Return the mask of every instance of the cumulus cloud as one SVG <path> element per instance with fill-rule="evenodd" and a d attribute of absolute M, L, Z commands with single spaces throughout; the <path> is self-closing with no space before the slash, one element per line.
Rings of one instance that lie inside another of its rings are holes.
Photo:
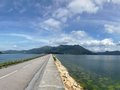
<path fill-rule="evenodd" d="M 95 39 L 86 33 L 87 32 L 81 31 L 72 31 L 71 34 L 71 36 L 75 38 L 78 43 L 78 44 L 86 46 L 105 46 L 114 45 L 113 40 L 108 38 L 101 40 L 99 40 Z"/>
<path fill-rule="evenodd" d="M 59 7 L 53 10 L 51 16 L 48 16 L 50 17 L 46 20 L 47 19 L 42 20 L 42 23 L 41 20 L 39 24 L 38 24 L 40 28 L 44 29 L 45 30 L 60 30 L 62 25 L 63 29 L 65 25 L 66 24 L 70 22 L 67 22 L 69 18 L 74 18 L 77 16 L 79 17 L 73 20 L 74 21 L 79 21 L 82 13 L 85 13 L 94 14 L 98 12 L 101 6 L 102 6 L 106 3 L 119 3 L 119 0 L 69 0 L 71 1 L 67 0 L 64 2 L 62 0 L 62 3 L 64 3 L 63 6 L 61 7 Z"/>
<path fill-rule="evenodd" d="M 120 0 L 93 0 L 96 4 L 101 6 L 105 4 L 106 3 L 118 4 L 119 5 L 120 4 Z"/>
<path fill-rule="evenodd" d="M 101 40 L 97 39 L 96 39 L 92 37 L 84 31 L 80 30 L 76 31 L 73 31 L 68 34 L 62 34 L 59 36 L 57 37 L 59 38 L 53 39 L 51 43 L 54 45 L 62 45 L 60 44 L 67 45 L 77 45 L 75 44 L 80 45 L 81 45 L 91 50 L 97 51 L 95 50 L 100 51 L 102 49 L 106 49 L 103 51 L 107 50 L 111 50 L 111 47 L 116 47 L 116 43 L 114 43 L 114 41 L 110 38 L 106 38 Z"/>
<path fill-rule="evenodd" d="M 17 45 L 13 45 L 13 48 L 17 48 L 18 46 Z"/>
<path fill-rule="evenodd" d="M 80 30 L 77 31 L 73 31 L 69 34 L 72 34 L 70 35 L 79 39 L 80 38 L 81 39 L 86 37 L 90 39 L 89 35 L 84 31 Z"/>
<path fill-rule="evenodd" d="M 59 8 L 54 12 L 52 16 L 55 18 L 56 18 L 65 23 L 66 22 L 68 18 L 72 18 L 73 16 L 78 15 L 79 15 L 79 17 L 81 16 L 78 14 L 82 14 L 83 12 L 90 13 L 92 14 L 97 12 L 99 8 L 92 0 L 71 0 L 71 2 L 70 0 L 64 8 Z M 78 21 L 78 18 L 77 19 Z"/>
<path fill-rule="evenodd" d="M 53 13 L 53 17 L 54 17 L 58 19 L 63 22 L 66 22 L 68 17 L 69 17 L 70 13 L 68 9 L 66 8 L 60 8 Z"/>
<path fill-rule="evenodd" d="M 98 10 L 99 9 L 98 6 L 95 5 L 92 1 L 93 0 L 72 0 L 71 4 L 70 2 L 68 6 L 68 7 L 72 13 L 73 11 L 74 14 L 78 14 L 83 12 L 92 13 L 96 13 Z"/>
<path fill-rule="evenodd" d="M 61 22 L 53 18 L 50 18 L 46 20 L 41 23 L 40 22 L 40 27 L 46 30 L 60 30 L 61 28 Z"/>
<path fill-rule="evenodd" d="M 109 0 L 93 0 L 97 5 L 102 6 L 106 3 L 109 3 L 111 1 Z"/>
<path fill-rule="evenodd" d="M 120 0 L 110 0 L 115 4 L 120 4 Z"/>
<path fill-rule="evenodd" d="M 101 6 L 102 6 L 107 3 L 120 4 L 120 0 L 69 0 L 71 1 L 67 2 L 66 6 L 62 8 L 61 7 L 56 10 L 53 14 L 52 16 L 56 18 L 61 20 L 62 21 L 66 22 L 68 18 L 73 16 L 77 15 L 81 16 L 79 15 L 82 14 L 84 11 L 84 13 L 88 13 L 93 14 L 98 12 Z"/>
<path fill-rule="evenodd" d="M 114 44 L 112 39 L 104 39 L 100 41 L 102 45 L 108 46 L 111 45 L 109 46 L 115 45 L 115 42 Z"/>
<path fill-rule="evenodd" d="M 28 10 L 33 14 L 29 17 L 30 19 L 32 15 L 36 15 L 36 16 L 40 15 L 40 20 L 36 19 L 38 20 L 38 23 L 34 23 L 37 24 L 34 26 L 38 28 L 37 29 L 43 33 L 42 31 L 44 30 L 53 32 L 56 31 L 61 30 L 61 33 L 63 34 L 58 35 L 58 37 L 52 37 L 52 34 L 50 38 L 51 44 L 55 45 L 66 44 L 72 45 L 77 44 L 87 47 L 92 49 L 99 50 L 104 47 L 105 51 L 106 50 L 110 48 L 116 47 L 116 43 L 110 38 L 105 38 L 101 40 L 95 38 L 90 36 L 89 34 L 82 30 L 72 31 L 69 33 L 64 33 L 62 32 L 65 32 L 60 29 L 64 28 L 65 24 L 69 25 L 68 19 L 72 20 L 70 22 L 71 24 L 74 20 L 79 21 L 81 20 L 81 14 L 85 13 L 88 14 L 95 14 L 99 11 L 100 7 L 104 5 L 106 3 L 120 4 L 120 0 L 50 0 L 51 3 L 47 3 L 46 5 L 47 0 L 44 1 L 44 3 L 38 2 L 37 1 L 32 3 L 31 4 L 32 0 L 30 0 L 28 5 L 25 6 L 24 4 L 24 0 L 20 0 L 19 2 L 15 0 L 14 4 L 13 2 L 14 8 L 10 8 L 9 11 L 10 12 L 14 10 L 18 11 L 19 13 L 23 13 L 27 11 Z M 13 36 L 23 38 L 31 41 L 38 42 L 43 42 L 48 44 L 49 40 L 41 39 L 40 40 L 40 36 L 37 38 L 34 37 L 29 35 L 24 34 L 20 34 L 12 33 L 14 34 L 9 34 L 9 36 Z M 115 33 L 120 34 L 120 26 L 116 25 L 105 24 L 105 26 L 104 26 L 107 33 Z M 107 22 L 104 20 L 100 20 L 103 22 L 101 22 L 102 24 Z M 98 23 L 97 19 L 94 23 Z M 1 5 L 0 3 L 0 7 L 2 7 Z M 34 9 L 33 10 L 29 10 L 32 9 Z M 32 24 L 33 26 L 35 25 L 33 24 Z M 26 13 L 25 15 L 27 15 Z M 33 20 L 32 22 L 34 22 Z M 35 9 L 35 12 L 34 10 Z"/>
<path fill-rule="evenodd" d="M 105 31 L 108 33 L 113 34 L 120 34 L 120 26 L 119 25 L 115 25 L 105 24 L 104 27 L 105 27 Z"/>

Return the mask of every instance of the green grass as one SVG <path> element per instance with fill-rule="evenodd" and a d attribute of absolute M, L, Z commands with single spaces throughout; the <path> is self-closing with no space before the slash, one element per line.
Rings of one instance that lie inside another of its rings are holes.
<path fill-rule="evenodd" d="M 57 60 L 55 56 L 53 54 L 53 58 L 55 62 Z"/>
<path fill-rule="evenodd" d="M 0 63 L 0 70 L 2 68 L 6 68 L 6 67 L 20 63 L 22 63 L 36 58 L 40 57 L 42 56 L 37 56 L 35 57 L 28 58 L 26 59 L 22 59 L 11 61 Z"/>

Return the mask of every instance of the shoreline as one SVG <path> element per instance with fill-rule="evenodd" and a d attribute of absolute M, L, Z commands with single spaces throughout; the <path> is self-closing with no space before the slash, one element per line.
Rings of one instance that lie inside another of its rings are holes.
<path fill-rule="evenodd" d="M 65 87 L 65 90 L 83 90 L 83 88 L 84 87 L 80 86 L 80 84 L 75 81 L 75 79 L 70 76 L 68 71 L 57 58 L 53 55 L 53 56 L 55 63 L 56 66 L 59 72 L 62 79 L 63 83 Z"/>
<path fill-rule="evenodd" d="M 31 60 L 35 59 L 39 57 L 42 57 L 40 56 L 35 56 L 37 57 L 33 57 L 25 59 L 19 60 L 11 61 L 0 63 L 0 69 L 4 68 L 8 68 L 6 67 L 14 65 L 21 63 Z"/>

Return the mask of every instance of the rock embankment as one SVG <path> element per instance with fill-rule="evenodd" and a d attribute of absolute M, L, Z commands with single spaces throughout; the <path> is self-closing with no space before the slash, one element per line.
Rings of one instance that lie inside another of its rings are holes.
<path fill-rule="evenodd" d="M 55 58 L 55 63 L 60 73 L 60 75 L 63 81 L 65 88 L 65 90 L 83 90 L 83 88 L 70 76 L 67 70 L 61 63 L 58 59 Z"/>

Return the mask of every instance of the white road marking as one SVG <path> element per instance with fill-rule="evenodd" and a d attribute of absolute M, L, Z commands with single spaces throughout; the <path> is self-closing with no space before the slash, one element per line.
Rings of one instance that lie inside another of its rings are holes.
<path fill-rule="evenodd" d="M 64 88 L 64 87 L 56 85 L 40 85 L 38 86 L 42 88 L 43 86 L 43 88 L 46 87 L 51 87 L 60 88 Z"/>
<path fill-rule="evenodd" d="M 0 80 L 13 74 L 17 72 L 19 70 L 16 70 L 8 74 L 1 77 L 0 76 Z"/>

